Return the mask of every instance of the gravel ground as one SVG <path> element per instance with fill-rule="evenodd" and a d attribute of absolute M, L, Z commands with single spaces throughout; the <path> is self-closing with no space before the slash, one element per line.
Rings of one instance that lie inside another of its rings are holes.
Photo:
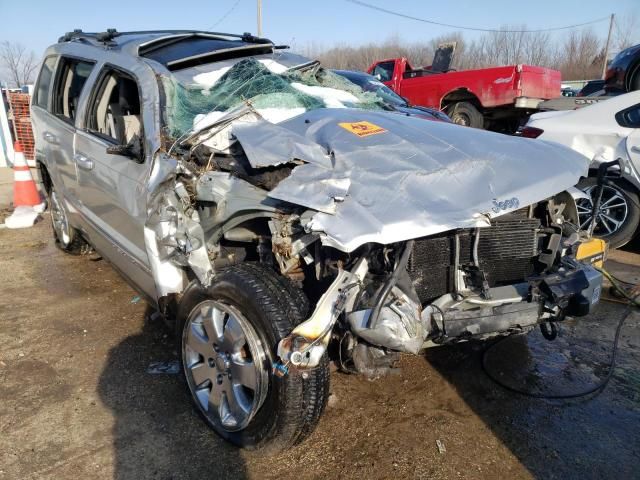
<path fill-rule="evenodd" d="M 315 433 L 304 444 L 274 458 L 238 450 L 219 440 L 197 417 L 179 375 L 146 373 L 150 363 L 173 361 L 177 356 L 174 341 L 162 323 L 153 319 L 134 291 L 105 262 L 64 255 L 52 245 L 48 220 L 28 230 L 0 231 L 0 479 L 41 479 L 112 478 L 125 479 L 232 478 L 236 479 L 393 478 L 640 478 L 640 327 L 639 315 L 630 315 L 620 341 L 619 366 L 609 387 L 602 394 L 568 402 L 529 399 L 503 390 L 485 376 L 480 364 L 483 343 L 431 350 L 423 357 L 403 357 L 401 373 L 371 382 L 356 376 L 332 373 L 332 400 Z M 547 343 L 537 331 L 526 337 L 513 337 L 495 346 L 486 357 L 489 369 L 507 383 L 540 392 L 580 390 L 604 377 L 614 329 L 625 308 L 618 303 L 604 303 L 589 318 L 563 323 L 560 338 Z M 638 278 L 638 254 L 626 253 L 617 257 L 619 270 L 628 278 Z"/>

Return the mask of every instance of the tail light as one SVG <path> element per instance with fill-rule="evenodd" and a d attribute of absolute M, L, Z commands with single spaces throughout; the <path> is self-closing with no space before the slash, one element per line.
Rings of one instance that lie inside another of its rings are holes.
<path fill-rule="evenodd" d="M 540 136 L 544 131 L 544 130 L 538 128 L 527 126 L 525 126 L 520 129 L 518 133 L 519 136 L 527 138 L 536 138 Z"/>

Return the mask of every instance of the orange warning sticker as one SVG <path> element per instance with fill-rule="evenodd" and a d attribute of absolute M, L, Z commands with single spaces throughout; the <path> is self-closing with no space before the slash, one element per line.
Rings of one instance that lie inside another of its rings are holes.
<path fill-rule="evenodd" d="M 386 130 L 376 125 L 366 121 L 361 121 L 359 122 L 351 122 L 339 123 L 339 126 L 356 135 L 360 137 L 366 137 L 366 136 L 378 134 L 386 132 Z"/>

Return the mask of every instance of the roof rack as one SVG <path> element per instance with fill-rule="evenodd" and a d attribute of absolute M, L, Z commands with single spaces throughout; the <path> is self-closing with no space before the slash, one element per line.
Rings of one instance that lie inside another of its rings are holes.
<path fill-rule="evenodd" d="M 239 39 L 246 43 L 267 44 L 273 43 L 270 39 L 255 36 L 248 32 L 243 33 L 242 35 L 198 30 L 158 30 L 136 31 L 119 32 L 114 28 L 110 28 L 103 32 L 84 32 L 80 29 L 75 29 L 71 32 L 68 32 L 59 38 L 58 43 L 69 42 L 75 40 L 85 40 L 92 39 L 105 44 L 111 44 L 116 37 L 128 35 L 161 34 L 203 34 L 215 36 L 219 36 Z"/>

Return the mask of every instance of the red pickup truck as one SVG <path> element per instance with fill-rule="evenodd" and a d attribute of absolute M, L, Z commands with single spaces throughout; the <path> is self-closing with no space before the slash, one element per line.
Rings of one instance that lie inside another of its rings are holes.
<path fill-rule="evenodd" d="M 561 72 L 551 69 L 527 65 L 514 65 L 472 70 L 439 72 L 428 67 L 421 69 L 413 69 L 406 58 L 396 58 L 379 61 L 369 67 L 368 72 L 405 98 L 412 104 L 439 109 L 446 112 L 454 122 L 463 125 L 511 133 L 515 132 L 522 120 L 537 110 L 538 104 L 542 101 L 560 96 L 561 84 Z"/>

